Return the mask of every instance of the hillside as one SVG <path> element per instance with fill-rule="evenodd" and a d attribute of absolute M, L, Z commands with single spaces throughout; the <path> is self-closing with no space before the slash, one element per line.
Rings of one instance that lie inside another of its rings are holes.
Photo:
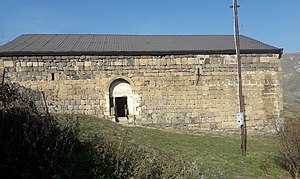
<path fill-rule="evenodd" d="M 280 155 L 277 149 L 278 142 L 278 138 L 270 136 L 248 136 L 248 143 L 247 160 L 242 160 L 240 145 L 240 136 L 231 134 L 217 135 L 193 132 L 194 131 L 174 130 L 163 130 L 147 128 L 135 126 L 123 126 L 110 121 L 94 117 L 82 115 L 73 116 L 71 115 L 56 115 L 57 119 L 60 124 L 68 124 L 75 120 L 79 121 L 79 137 L 81 141 L 93 143 L 98 152 L 116 154 L 116 156 L 123 160 L 130 161 L 134 164 L 139 162 L 140 155 L 147 157 L 142 158 L 142 162 L 140 167 L 144 173 L 150 171 L 156 172 L 156 170 L 160 171 L 160 164 L 167 162 L 169 163 L 164 170 L 171 166 L 171 173 L 176 174 L 177 172 L 179 177 L 164 177 L 167 178 L 195 178 L 187 175 L 193 173 L 194 177 L 199 172 L 204 174 L 205 178 L 222 178 L 226 179 L 237 178 L 289 178 L 289 172 L 282 168 L 279 158 Z M 102 161 L 101 155 L 97 155 L 97 159 Z M 75 163 L 81 166 L 80 160 Z M 151 160 L 150 166 L 146 163 Z M 145 177 L 132 177 L 135 178 L 147 178 Z M 146 153 L 144 154 L 138 153 L 141 151 Z M 161 177 L 151 177 L 155 179 Z"/>
<path fill-rule="evenodd" d="M 283 92 L 284 100 L 284 105 L 285 107 L 289 106 L 290 107 L 298 107 L 300 103 L 300 52 L 296 53 L 284 53 L 281 59 L 283 70 L 283 86 L 284 94 Z"/>

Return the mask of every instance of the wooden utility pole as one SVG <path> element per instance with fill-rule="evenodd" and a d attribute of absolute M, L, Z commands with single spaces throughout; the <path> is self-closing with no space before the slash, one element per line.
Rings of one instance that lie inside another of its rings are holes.
<path fill-rule="evenodd" d="M 245 113 L 244 100 L 242 90 L 242 85 L 241 66 L 240 46 L 239 32 L 238 19 L 238 12 L 237 7 L 238 9 L 237 0 L 233 0 L 234 20 L 235 37 L 234 35 L 235 42 L 235 46 L 237 59 L 237 63 L 238 83 L 238 96 L 239 108 L 239 112 L 237 116 L 239 122 L 241 126 L 241 140 L 242 156 L 245 160 L 246 155 L 246 151 L 247 133 L 246 126 Z"/>

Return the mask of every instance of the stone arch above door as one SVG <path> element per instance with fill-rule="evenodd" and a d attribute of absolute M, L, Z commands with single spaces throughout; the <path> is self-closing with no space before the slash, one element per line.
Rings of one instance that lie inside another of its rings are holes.
<path fill-rule="evenodd" d="M 132 88 L 129 82 L 123 79 L 117 79 L 113 81 L 110 86 L 109 90 L 110 96 L 118 97 L 132 95 Z"/>
<path fill-rule="evenodd" d="M 109 111 L 111 116 L 114 116 L 116 122 L 129 122 L 133 121 L 135 116 L 138 115 L 139 102 L 139 98 L 137 94 L 134 94 L 134 92 L 132 86 L 127 80 L 120 78 L 118 78 L 111 82 L 109 88 Z"/>

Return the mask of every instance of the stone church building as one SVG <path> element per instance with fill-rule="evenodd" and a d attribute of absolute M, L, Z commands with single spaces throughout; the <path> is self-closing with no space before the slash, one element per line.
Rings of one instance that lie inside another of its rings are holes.
<path fill-rule="evenodd" d="M 5 80 L 18 83 L 32 89 L 45 92 L 49 110 L 53 113 L 79 113 L 101 117 L 121 123 L 148 125 L 163 127 L 184 127 L 202 130 L 227 131 L 239 131 L 239 127 L 236 123 L 236 115 L 238 111 L 237 64 L 235 52 L 234 39 L 233 35 L 115 35 L 77 34 L 25 34 L 0 47 L 0 75 L 5 71 Z M 283 50 L 245 36 L 241 36 L 242 73 L 243 89 L 248 132 L 273 132 L 277 123 L 280 122 L 280 112 L 283 107 L 282 88 L 281 83 L 282 69 L 279 59 L 282 54 Z"/>

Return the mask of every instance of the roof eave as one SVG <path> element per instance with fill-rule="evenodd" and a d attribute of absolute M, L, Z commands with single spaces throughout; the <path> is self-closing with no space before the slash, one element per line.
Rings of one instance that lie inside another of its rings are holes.
<path fill-rule="evenodd" d="M 24 52 L 17 51 L 19 52 L 0 52 L 0 57 L 25 56 L 76 56 L 87 55 L 112 56 L 121 55 L 130 56 L 151 55 L 156 55 L 160 56 L 169 55 L 177 55 L 198 54 L 208 55 L 217 54 L 227 54 L 232 55 L 236 53 L 235 50 L 230 49 L 228 50 L 194 50 L 172 51 L 104 51 L 100 52 L 94 51 L 76 51 L 56 52 L 50 51 L 38 52 L 22 51 Z M 252 49 L 246 50 L 241 49 L 241 54 L 278 54 L 280 58 L 283 53 L 283 49 Z"/>

